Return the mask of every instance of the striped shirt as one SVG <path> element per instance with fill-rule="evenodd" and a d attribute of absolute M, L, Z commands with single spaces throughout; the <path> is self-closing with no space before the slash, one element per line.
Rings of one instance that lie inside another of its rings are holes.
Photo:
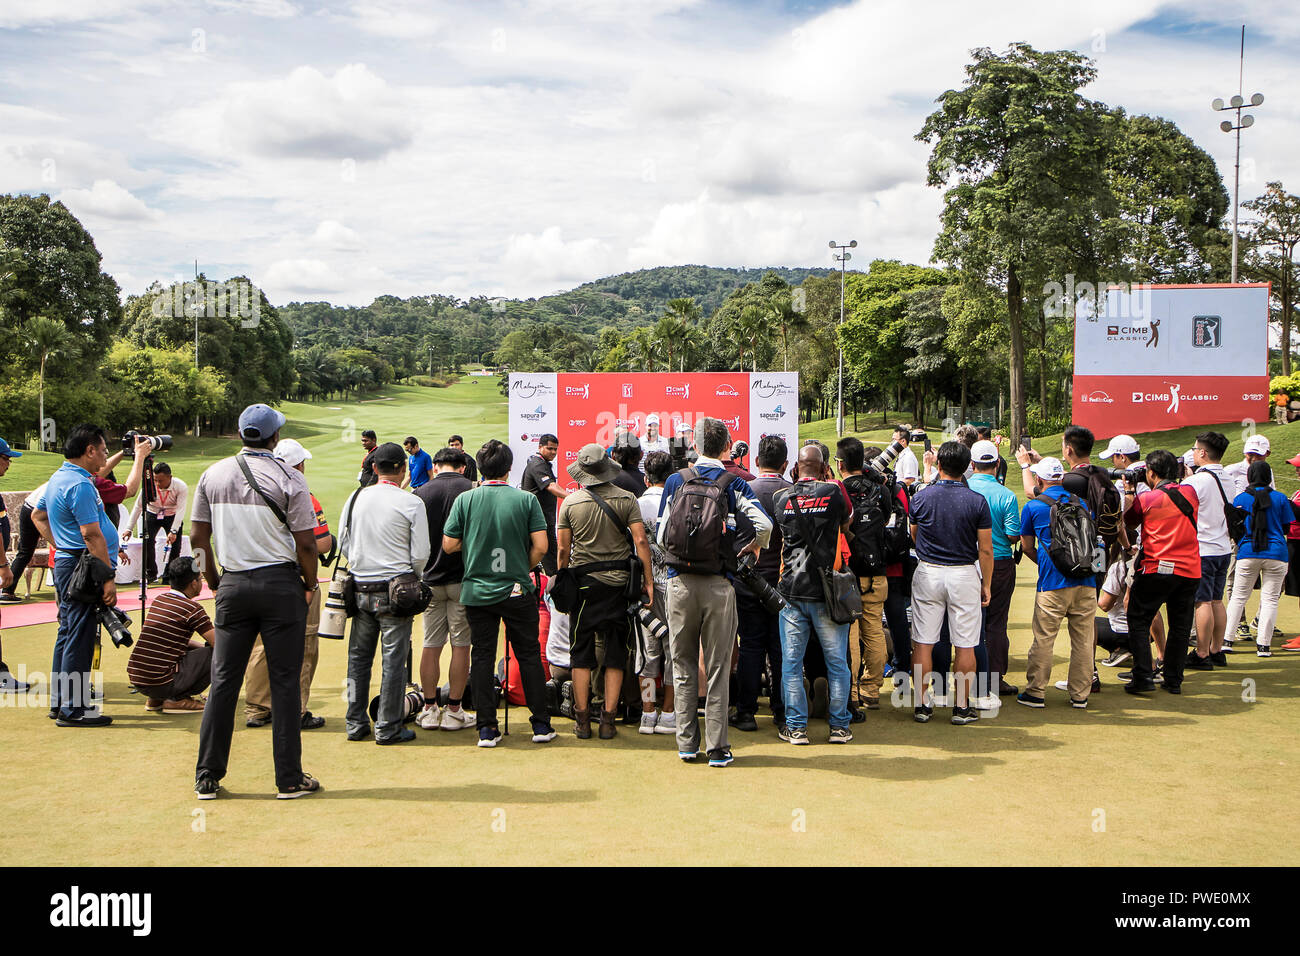
<path fill-rule="evenodd" d="M 185 655 L 191 635 L 205 633 L 213 628 L 207 613 L 199 604 L 177 591 L 170 590 L 155 599 L 149 610 L 139 638 L 131 652 L 127 665 L 128 680 L 132 685 L 149 687 L 162 685 L 171 680 L 178 669 L 181 658 Z"/>
<path fill-rule="evenodd" d="M 191 523 L 202 522 L 212 525 L 216 559 L 225 571 L 247 571 L 266 566 L 297 563 L 296 547 L 291 532 L 315 530 L 317 523 L 304 475 L 278 461 L 268 450 L 244 448 L 241 452 L 261 488 L 286 514 L 288 526 L 278 518 L 259 494 L 253 489 L 239 466 L 237 456 L 224 459 L 212 465 L 201 476 L 195 492 Z"/>

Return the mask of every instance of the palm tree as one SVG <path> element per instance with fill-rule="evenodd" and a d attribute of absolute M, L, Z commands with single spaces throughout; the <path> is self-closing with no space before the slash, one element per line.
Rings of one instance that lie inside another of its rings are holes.
<path fill-rule="evenodd" d="M 788 372 L 788 333 L 790 329 L 795 329 L 807 326 L 807 319 L 803 314 L 794 309 L 791 294 L 787 291 L 773 297 L 771 308 L 772 316 L 780 328 L 782 343 L 783 370 Z"/>
<path fill-rule="evenodd" d="M 666 313 L 658 322 L 654 328 L 654 334 L 656 341 L 666 352 L 666 368 L 670 371 L 673 361 L 674 353 L 680 351 L 680 344 L 687 327 L 685 323 L 673 313 Z"/>
<path fill-rule="evenodd" d="M 28 346 L 39 356 L 39 415 L 37 431 L 39 446 L 43 451 L 45 445 L 44 422 L 44 378 L 47 361 L 51 358 L 58 357 L 72 349 L 74 345 L 73 336 L 62 322 L 45 316 L 35 316 L 24 327 L 24 337 Z"/>
<path fill-rule="evenodd" d="M 685 326 L 680 342 L 680 366 L 679 371 L 684 373 L 684 369 L 688 355 L 692 356 L 691 365 L 695 365 L 693 357 L 701 348 L 705 342 L 705 336 L 703 330 L 694 326 Z"/>
<path fill-rule="evenodd" d="M 636 329 L 628 336 L 628 344 L 643 366 L 644 371 L 650 372 L 654 371 L 654 349 L 656 344 L 653 329 L 644 326 Z"/>
<path fill-rule="evenodd" d="M 767 327 L 762 309 L 756 305 L 747 305 L 742 309 L 733 322 L 732 329 L 738 340 L 740 350 L 739 359 L 739 370 L 743 371 L 746 344 L 749 345 L 752 358 L 752 371 L 757 371 L 757 355 L 759 343 L 767 331 Z"/>

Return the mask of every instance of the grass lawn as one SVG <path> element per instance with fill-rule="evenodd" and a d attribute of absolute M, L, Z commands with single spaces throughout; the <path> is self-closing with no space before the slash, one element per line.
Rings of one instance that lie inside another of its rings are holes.
<path fill-rule="evenodd" d="M 1300 864 L 1300 825 L 1277 804 L 1300 766 L 1300 663 L 1284 652 L 1266 660 L 1238 653 L 1227 670 L 1189 674 L 1181 697 L 1129 698 L 1109 671 L 1086 713 L 1069 709 L 1064 693 L 1050 690 L 1048 710 L 1034 712 L 1009 701 L 998 716 L 967 727 L 913 723 L 909 709 L 884 708 L 853 728 L 856 740 L 843 748 L 825 744 L 826 723 L 813 721 L 811 747 L 782 744 L 764 715 L 757 734 L 731 734 L 737 763 L 723 771 L 678 762 L 672 737 L 644 737 L 622 727 L 617 741 L 576 741 L 569 721 L 556 719 L 561 738 L 545 747 L 528 743 L 524 712 L 512 712 L 510 739 L 495 751 L 475 748 L 472 733 L 423 732 L 413 744 L 384 748 L 344 740 L 345 643 L 324 641 L 310 707 L 329 721 L 324 729 L 304 734 L 304 767 L 323 781 L 325 793 L 293 804 L 273 800 L 270 730 L 236 727 L 226 796 L 200 805 L 191 793 L 199 719 L 148 714 L 125 682 L 127 652 L 105 647 L 106 708 L 116 723 L 106 730 L 62 730 L 47 719 L 44 701 L 0 696 L 0 751 L 5 755 L 1 864 L 453 864 L 490 859 L 518 863 L 676 863 L 1135 864 Z M 334 520 L 360 466 L 359 430 L 373 426 L 384 440 L 415 434 L 433 451 L 454 431 L 471 447 L 503 432 L 506 407 L 490 377 L 438 390 L 397 386 L 358 404 L 286 404 L 287 432 L 313 450 L 308 480 Z M 48 672 L 54 626 L 6 629 L 3 655 L 14 670 Z M 1012 610 L 1012 682 L 1023 683 L 1034 566 L 1024 562 Z M 207 462 L 234 450 L 233 440 L 181 439 L 167 458 L 181 477 L 193 482 Z M 32 454 L 15 461 L 3 487 L 33 488 L 62 460 Z M 1300 450 L 1300 427 L 1263 425 L 1279 462 Z M 1138 437 L 1144 448 L 1189 448 L 1194 430 Z M 1285 598 L 1278 625 L 1290 636 L 1300 628 L 1300 608 Z M 1189 838 L 1169 839 L 1170 823 L 1193 822 Z M 833 437 L 832 421 L 806 427 L 809 437 Z M 1278 486 L 1294 491 L 1290 467 L 1281 467 Z M 1236 426 L 1229 459 L 1240 458 L 1241 433 Z M 1059 448 L 1059 436 L 1045 436 L 1036 447 Z M 1065 658 L 1058 655 L 1054 678 L 1065 677 Z"/>

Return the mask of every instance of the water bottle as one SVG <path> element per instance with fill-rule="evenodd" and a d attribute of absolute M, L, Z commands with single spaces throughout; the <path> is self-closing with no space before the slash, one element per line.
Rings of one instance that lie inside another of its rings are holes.
<path fill-rule="evenodd" d="M 1103 573 L 1106 569 L 1106 548 L 1104 540 L 1102 536 L 1098 535 L 1094 547 L 1092 565 L 1092 570 L 1097 573 Z"/>

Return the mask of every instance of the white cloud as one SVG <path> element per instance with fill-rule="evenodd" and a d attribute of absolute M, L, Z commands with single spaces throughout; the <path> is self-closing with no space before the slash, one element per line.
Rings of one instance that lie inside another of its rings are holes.
<path fill-rule="evenodd" d="M 346 286 L 339 271 L 321 259 L 298 258 L 281 260 L 272 263 L 261 276 L 259 284 L 269 295 L 273 292 L 284 299 L 290 298 L 315 300 L 343 290 Z"/>
<path fill-rule="evenodd" d="M 539 236 L 531 233 L 510 236 L 501 264 L 512 282 L 529 289 L 531 295 L 554 291 L 563 283 L 578 284 L 594 276 L 607 274 L 614 261 L 609 248 L 602 240 L 591 238 L 565 241 L 559 226 L 549 226 Z"/>
<path fill-rule="evenodd" d="M 167 0 L 0 0 L 0 29 L 20 29 L 32 27 L 42 27 L 87 21 L 108 20 L 127 14 L 162 6 Z"/>
<path fill-rule="evenodd" d="M 298 8 L 285 0 L 206 0 L 206 6 L 223 12 L 246 14 L 277 19 L 282 19 L 296 16 L 299 12 Z"/>
<path fill-rule="evenodd" d="M 125 221 L 147 221 L 159 219 L 163 213 L 149 208 L 145 203 L 111 179 L 101 179 L 94 182 L 91 189 L 66 189 L 57 197 L 77 216 Z"/>
<path fill-rule="evenodd" d="M 317 245 L 335 250 L 354 250 L 361 247 L 361 237 L 357 232 L 336 220 L 324 220 L 318 225 L 312 236 L 312 242 Z"/>
<path fill-rule="evenodd" d="M 398 3 L 370 3 L 362 2 L 350 4 L 348 16 L 339 17 L 348 25 L 377 36 L 399 39 L 412 39 L 436 35 L 441 27 L 440 20 L 424 12 L 427 4 L 405 5 Z"/>

